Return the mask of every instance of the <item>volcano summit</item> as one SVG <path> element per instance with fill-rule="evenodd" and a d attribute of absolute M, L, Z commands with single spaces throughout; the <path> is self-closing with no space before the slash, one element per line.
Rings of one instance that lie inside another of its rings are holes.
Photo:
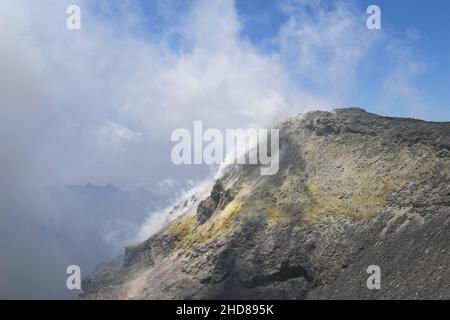
<path fill-rule="evenodd" d="M 260 176 L 258 166 L 240 165 L 229 166 L 215 183 L 207 197 L 192 204 L 185 212 L 143 243 L 126 249 L 123 262 L 102 264 L 82 283 L 84 299 L 450 299 L 450 123 L 435 123 L 409 119 L 383 117 L 353 108 L 335 110 L 331 112 L 320 111 L 289 117 L 278 126 L 280 135 L 279 172 L 272 176 Z M 379 290 L 369 290 L 366 284 L 368 266 L 380 266 L 381 285 Z"/>

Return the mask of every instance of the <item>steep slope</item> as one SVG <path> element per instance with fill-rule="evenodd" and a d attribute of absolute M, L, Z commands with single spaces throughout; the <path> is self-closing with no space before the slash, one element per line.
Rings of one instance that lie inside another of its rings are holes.
<path fill-rule="evenodd" d="M 255 299 L 398 298 L 450 298 L 450 123 L 433 123 L 409 119 L 387 118 L 368 113 L 361 109 L 343 109 L 330 112 L 313 112 L 288 118 L 280 126 L 280 172 L 273 176 L 261 176 L 257 166 L 230 166 L 216 183 L 207 199 L 192 207 L 153 237 L 134 247 L 126 248 L 124 262 L 101 265 L 83 282 L 84 298 L 91 299 Z M 368 265 L 379 265 L 382 273 L 381 290 L 367 290 Z"/>

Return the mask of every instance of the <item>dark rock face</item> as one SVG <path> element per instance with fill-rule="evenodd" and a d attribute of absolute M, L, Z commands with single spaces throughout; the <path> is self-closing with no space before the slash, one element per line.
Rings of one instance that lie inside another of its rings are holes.
<path fill-rule="evenodd" d="M 344 109 L 331 112 L 314 112 L 286 119 L 280 126 L 280 170 L 276 176 L 261 176 L 257 166 L 230 166 L 212 189 L 209 197 L 140 245 L 127 249 L 123 263 L 102 265 L 83 282 L 84 298 L 91 299 L 450 299 L 450 124 L 382 117 L 368 113 L 361 109 Z M 366 271 L 372 264 L 381 268 L 381 290 L 368 290 L 366 283 L 369 275 Z"/>
<path fill-rule="evenodd" d="M 226 207 L 233 199 L 232 193 L 229 189 L 225 190 L 221 181 L 219 179 L 214 185 L 211 192 L 210 196 L 206 199 L 199 203 L 197 210 L 197 221 L 199 225 L 204 224 L 212 215 L 217 209 L 222 209 Z"/>

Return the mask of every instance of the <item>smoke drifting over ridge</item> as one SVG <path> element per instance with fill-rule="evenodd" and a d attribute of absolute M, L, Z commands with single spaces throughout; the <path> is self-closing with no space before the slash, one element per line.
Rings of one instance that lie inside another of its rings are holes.
<path fill-rule="evenodd" d="M 79 32 L 66 30 L 66 9 L 73 1 L 56 1 L 6 0 L 0 6 L 0 145 L 1 149 L 0 166 L 0 232 L 1 242 L 0 297 L 67 297 L 72 295 L 65 290 L 65 266 L 78 263 L 76 258 L 95 253 L 79 252 L 83 246 L 75 240 L 87 238 L 85 234 L 73 234 L 73 241 L 62 241 L 68 237 L 60 232 L 65 212 L 59 212 L 47 191 L 47 187 L 74 184 L 116 185 L 126 189 L 143 187 L 166 198 L 177 198 L 174 189 L 161 189 L 161 182 L 169 179 L 182 186 L 188 180 L 202 180 L 211 175 L 207 167 L 175 167 L 170 160 L 170 133 L 177 128 L 190 128 L 194 120 L 203 120 L 206 126 L 221 129 L 269 126 L 287 114 L 343 104 L 355 85 L 359 65 L 372 46 L 380 43 L 378 37 L 366 34 L 364 18 L 359 19 L 350 5 L 324 9 L 318 5 L 313 9 L 321 13 L 306 19 L 301 10 L 304 4 L 289 0 L 279 7 L 287 17 L 274 40 L 276 50 L 268 53 L 242 35 L 243 23 L 232 0 L 194 1 L 187 6 L 181 1 L 155 2 L 146 14 L 140 1 L 123 1 L 119 4 L 108 1 L 76 1 L 82 10 L 82 28 Z M 140 231 L 141 238 L 154 231 L 156 223 L 165 222 L 165 214 L 151 215 Z M 343 83 L 340 76 L 345 70 L 346 77 Z"/>

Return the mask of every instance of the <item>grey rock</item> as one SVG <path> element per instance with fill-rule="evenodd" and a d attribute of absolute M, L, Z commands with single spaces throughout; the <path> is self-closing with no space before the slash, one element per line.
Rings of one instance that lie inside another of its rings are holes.
<path fill-rule="evenodd" d="M 330 111 L 319 111 L 290 117 L 280 124 L 280 172 L 273 176 L 260 176 L 259 167 L 248 165 L 230 166 L 213 188 L 208 198 L 175 220 L 150 239 L 132 248 L 127 248 L 123 262 L 101 265 L 83 281 L 83 299 L 450 299 L 450 257 L 447 253 L 450 245 L 450 123 L 435 123 L 409 119 L 381 117 L 357 108 Z M 381 290 L 369 290 L 365 284 L 369 275 L 366 271 L 371 264 L 381 267 Z"/>

